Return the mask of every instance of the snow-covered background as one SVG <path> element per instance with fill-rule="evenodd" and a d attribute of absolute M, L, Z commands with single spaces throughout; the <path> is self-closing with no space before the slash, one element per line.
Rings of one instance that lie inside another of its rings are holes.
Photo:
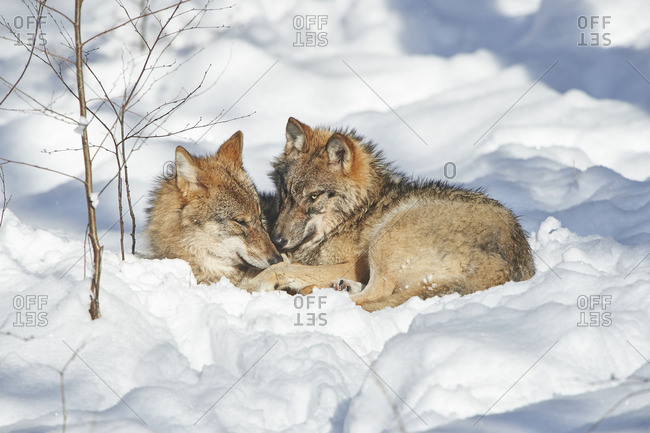
<path fill-rule="evenodd" d="M 59 432 L 63 427 L 62 393 L 68 432 L 503 432 L 650 432 L 650 40 L 650 6 L 644 0 L 252 1 L 216 2 L 213 7 L 233 6 L 211 14 L 204 26 L 229 28 L 196 30 L 176 39 L 170 58 L 203 50 L 142 101 L 153 107 L 196 85 L 210 64 L 210 74 L 200 96 L 180 109 L 173 122 L 180 126 L 227 111 L 224 123 L 180 137 L 150 140 L 129 161 L 138 232 L 144 225 L 148 191 L 179 143 L 195 153 L 212 152 L 237 129 L 244 132 L 244 163 L 260 190 L 270 190 L 269 161 L 282 151 L 285 122 L 290 115 L 310 125 L 352 126 L 376 143 L 407 174 L 445 179 L 472 187 L 481 186 L 520 215 L 535 253 L 537 273 L 530 281 L 508 284 L 468 296 L 412 300 L 397 308 L 367 314 L 342 294 L 325 288 L 310 298 L 293 298 L 284 293 L 248 294 L 224 280 L 212 286 L 196 285 L 187 264 L 177 260 L 153 261 L 131 256 L 120 261 L 114 183 L 99 197 L 98 218 L 104 246 L 100 321 L 89 321 L 89 282 L 83 271 L 85 202 L 80 184 L 69 178 L 19 165 L 4 165 L 7 194 L 12 196 L 0 233 L 0 432 Z M 82 176 L 81 152 L 64 150 L 80 146 L 75 126 L 37 115 L 5 110 L 0 113 L 0 156 Z M 110 85 L 121 75 L 124 62 L 139 53 L 132 40 L 115 37 L 95 46 L 91 59 Z M 76 101 L 56 99 L 60 87 L 49 71 L 35 60 L 19 88 L 75 117 Z M 28 52 L 5 39 L 0 55 L 0 76 L 11 82 L 20 75 Z M 84 4 L 87 34 L 105 29 L 120 8 L 110 1 Z M 101 154 L 95 160 L 95 183 L 100 189 L 115 174 L 114 156 Z M 10 24 L 27 15 L 23 5 L 4 3 L 0 12 Z M 50 47 L 60 42 L 54 22 L 44 21 Z M 314 31 L 326 46 L 294 46 L 309 39 Z M 1 108 L 25 108 L 17 92 Z M 323 27 L 299 28 L 312 15 Z"/>

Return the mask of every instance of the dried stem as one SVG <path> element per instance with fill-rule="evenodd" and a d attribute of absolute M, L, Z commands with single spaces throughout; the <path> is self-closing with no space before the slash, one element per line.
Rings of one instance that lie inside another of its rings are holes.
<path fill-rule="evenodd" d="M 93 274 L 91 284 L 91 302 L 89 311 L 92 319 L 94 320 L 101 317 L 99 306 L 99 295 L 101 271 L 101 263 L 102 247 L 99 242 L 97 232 L 96 215 L 93 200 L 93 188 L 92 165 L 86 124 L 84 126 L 81 135 L 82 148 L 84 161 L 86 198 L 88 214 L 89 232 L 88 236 L 91 242 L 93 261 Z M 75 13 L 74 26 L 75 46 L 75 63 L 77 82 L 77 94 L 79 105 L 79 112 L 81 119 L 87 119 L 87 113 L 84 78 L 83 71 L 83 46 L 81 38 L 81 9 L 83 0 L 75 0 Z"/>
<path fill-rule="evenodd" d="M 2 209 L 0 215 L 0 226 L 1 228 L 4 218 L 5 210 L 6 210 L 11 199 L 11 195 L 7 200 L 6 190 L 5 175 L 3 167 L 4 162 L 3 164 L 0 164 L 0 191 L 2 194 Z"/>
<path fill-rule="evenodd" d="M 136 225 L 135 214 L 133 208 L 133 204 L 131 196 L 130 186 L 128 176 L 128 167 L 126 163 L 127 160 L 126 155 L 124 141 L 121 147 L 122 154 L 122 158 L 124 169 L 124 180 L 127 198 L 128 207 L 131 220 L 131 237 L 132 239 L 131 254 L 135 254 L 136 244 Z M 122 138 L 124 138 L 124 131 L 122 127 Z M 120 217 L 122 214 L 120 212 Z"/>
<path fill-rule="evenodd" d="M 36 23 L 33 41 L 32 40 L 32 45 L 29 51 L 29 55 L 24 67 L 18 78 L 10 88 L 7 94 L 0 101 L 0 107 L 12 93 L 20 82 L 24 76 L 27 71 L 33 57 L 35 48 L 36 48 L 38 38 L 37 37 L 40 32 L 40 19 L 46 0 L 40 3 L 36 15 Z M 7 28 L 11 30 L 10 26 L 6 22 L 2 24 Z"/>
<path fill-rule="evenodd" d="M 58 174 L 73 179 L 82 183 L 85 183 L 84 180 L 72 175 L 59 171 L 45 167 L 19 161 L 11 160 L 4 158 L 0 157 L 0 161 L 5 161 L 3 162 L 27 166 Z"/>

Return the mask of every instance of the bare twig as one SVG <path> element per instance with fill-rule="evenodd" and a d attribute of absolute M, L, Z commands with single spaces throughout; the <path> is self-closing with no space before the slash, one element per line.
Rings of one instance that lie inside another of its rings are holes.
<path fill-rule="evenodd" d="M 650 393 L 650 389 L 646 388 L 647 389 L 643 389 L 633 392 L 629 393 L 620 399 L 600 418 L 585 432 L 587 433 L 591 433 L 606 419 L 622 404 L 628 400 L 639 395 Z"/>
<path fill-rule="evenodd" d="M 36 15 L 36 22 L 34 36 L 31 47 L 29 51 L 29 55 L 24 67 L 17 80 L 13 84 L 10 88 L 6 95 L 0 101 L 0 106 L 4 103 L 14 90 L 22 79 L 27 71 L 33 57 L 35 48 L 36 48 L 38 38 L 37 37 L 40 32 L 40 25 L 43 8 L 46 0 L 40 3 Z M 2 25 L 8 29 L 11 33 L 15 35 L 15 33 L 9 24 L 3 19 Z"/>
<path fill-rule="evenodd" d="M 179 3 L 172 4 L 163 8 L 153 11 L 146 12 L 136 17 L 130 17 L 125 21 L 104 31 L 94 35 L 88 39 L 83 43 L 84 45 L 93 40 L 100 37 L 112 32 L 118 29 L 127 25 L 132 24 L 143 18 L 154 15 L 154 16 L 164 11 L 172 9 L 177 10 L 181 5 L 189 2 L 191 0 L 181 0 L 177 2 Z"/>
<path fill-rule="evenodd" d="M 0 191 L 2 195 L 2 209 L 0 215 L 0 227 L 1 227 L 4 219 L 4 215 L 10 201 L 12 197 L 10 196 L 7 200 L 6 190 L 5 175 L 3 167 L 4 163 L 0 163 Z"/>
<path fill-rule="evenodd" d="M 135 237 L 136 225 L 135 214 L 134 212 L 128 175 L 128 167 L 126 163 L 126 157 L 124 141 L 121 147 L 122 155 L 122 159 L 124 167 L 124 179 L 125 187 L 127 198 L 127 202 L 129 210 L 129 214 L 131 219 L 131 237 L 132 239 L 131 254 L 135 254 L 136 246 L 136 235 Z"/>
<path fill-rule="evenodd" d="M 124 220 L 122 216 L 123 214 L 123 199 L 122 195 L 123 191 L 122 178 L 122 172 L 126 167 L 125 163 L 124 166 L 119 158 L 121 158 L 120 145 L 119 143 L 115 143 L 115 153 L 117 165 L 117 191 L 118 211 L 119 215 L 120 237 L 120 247 L 121 257 L 123 261 L 125 259 L 124 246 Z M 123 125 L 123 121 L 119 122 Z"/>
<path fill-rule="evenodd" d="M 89 236 L 91 243 L 93 259 L 93 275 L 91 285 L 91 303 L 89 311 L 92 319 L 94 320 L 101 317 L 99 306 L 99 296 L 101 269 L 101 261 L 102 247 L 99 243 L 97 232 L 95 205 L 93 201 L 93 189 L 92 164 L 90 154 L 87 129 L 84 125 L 81 135 L 81 139 L 84 159 L 86 199 L 88 214 L 89 232 Z M 75 0 L 75 18 L 74 22 L 75 48 L 75 60 L 77 83 L 77 91 L 79 106 L 79 114 L 82 119 L 87 119 L 87 114 L 84 77 L 83 72 L 83 47 L 81 37 L 81 12 L 82 0 Z"/>
<path fill-rule="evenodd" d="M 33 164 L 12 160 L 0 157 L 0 161 L 6 161 L 4 162 L 9 163 L 27 166 L 43 170 L 55 173 L 60 175 L 65 176 L 80 182 L 83 183 L 85 182 L 83 180 L 75 176 L 56 170 L 45 167 L 40 166 Z"/>
<path fill-rule="evenodd" d="M 63 422 L 62 425 L 62 433 L 66 433 L 67 419 L 67 414 L 65 397 L 64 384 L 64 375 L 66 370 L 73 360 L 77 357 L 77 353 L 81 351 L 87 343 L 84 342 L 76 349 L 68 360 L 64 365 L 61 370 L 56 370 L 60 377 L 60 390 L 62 409 Z"/>
<path fill-rule="evenodd" d="M 375 375 L 373 375 L 374 380 L 381 391 L 396 419 L 398 428 L 400 433 L 406 433 L 406 431 L 403 420 L 396 403 L 391 398 L 385 386 L 379 378 Z"/>
<path fill-rule="evenodd" d="M 1 333 L 0 331 L 0 335 L 4 335 L 13 337 L 19 339 L 23 341 L 29 341 L 35 338 L 33 335 L 26 337 L 19 336 L 8 331 L 2 331 Z"/>

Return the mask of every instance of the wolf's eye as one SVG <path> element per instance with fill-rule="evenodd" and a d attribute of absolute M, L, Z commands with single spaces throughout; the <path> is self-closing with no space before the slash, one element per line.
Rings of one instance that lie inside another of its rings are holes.
<path fill-rule="evenodd" d="M 314 201 L 322 194 L 318 192 L 313 192 L 315 193 L 311 193 L 309 197 L 310 197 L 311 201 Z"/>
<path fill-rule="evenodd" d="M 231 220 L 241 226 L 246 227 L 248 224 L 245 220 L 238 218 L 234 218 Z"/>

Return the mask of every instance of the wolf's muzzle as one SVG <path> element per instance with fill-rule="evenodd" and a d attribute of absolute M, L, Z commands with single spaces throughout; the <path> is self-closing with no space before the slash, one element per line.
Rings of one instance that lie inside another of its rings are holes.
<path fill-rule="evenodd" d="M 273 265 L 283 261 L 282 256 L 278 254 L 277 254 L 267 259 L 269 265 Z"/>

